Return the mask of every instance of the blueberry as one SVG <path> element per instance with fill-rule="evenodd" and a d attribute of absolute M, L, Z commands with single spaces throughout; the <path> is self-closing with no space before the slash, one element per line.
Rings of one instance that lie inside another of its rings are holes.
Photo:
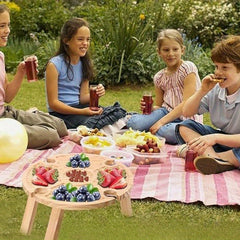
<path fill-rule="evenodd" d="M 87 198 L 90 194 L 91 193 L 87 191 L 85 194 Z"/>
<path fill-rule="evenodd" d="M 88 188 L 84 185 L 82 186 L 78 189 L 78 191 L 79 193 L 86 194 L 88 190 L 86 189 Z"/>
<path fill-rule="evenodd" d="M 56 200 L 63 201 L 65 201 L 65 195 L 62 193 L 58 193 L 56 196 Z"/>
<path fill-rule="evenodd" d="M 58 189 L 59 193 L 64 193 L 64 195 L 67 190 L 66 186 L 62 185 L 61 186 L 60 185 Z"/>
<path fill-rule="evenodd" d="M 85 160 L 84 163 L 85 163 L 85 167 L 89 167 L 90 165 L 90 161 L 89 160 Z"/>
<path fill-rule="evenodd" d="M 53 192 L 53 196 L 56 197 L 56 196 L 59 192 L 58 188 L 57 190 L 56 188 Z"/>
<path fill-rule="evenodd" d="M 96 191 L 97 192 L 93 192 L 93 197 L 94 195 L 95 200 L 99 200 L 101 197 L 100 192 Z"/>
<path fill-rule="evenodd" d="M 65 196 L 66 201 L 70 201 L 73 196 L 71 193 L 67 193 Z"/>
<path fill-rule="evenodd" d="M 86 200 L 86 196 L 85 195 L 80 193 L 80 194 L 77 195 L 77 202 L 85 202 Z"/>
<path fill-rule="evenodd" d="M 77 153 L 74 157 L 75 160 L 79 161 L 80 159 L 80 155 L 78 154 Z"/>
<path fill-rule="evenodd" d="M 89 193 L 87 196 L 86 200 L 88 201 L 86 202 L 91 202 L 96 200 L 93 194 Z"/>
<path fill-rule="evenodd" d="M 74 157 L 70 157 L 69 161 L 71 162 L 76 159 Z"/>
<path fill-rule="evenodd" d="M 77 160 L 73 160 L 71 163 L 71 167 L 76 168 L 77 168 L 79 164 Z"/>
<path fill-rule="evenodd" d="M 81 160 L 79 162 L 79 167 L 81 168 L 85 168 L 86 166 L 85 167 L 85 162 Z"/>

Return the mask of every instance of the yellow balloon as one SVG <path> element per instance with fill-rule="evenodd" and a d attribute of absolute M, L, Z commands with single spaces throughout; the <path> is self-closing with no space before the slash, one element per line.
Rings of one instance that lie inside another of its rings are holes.
<path fill-rule="evenodd" d="M 26 130 L 23 125 L 19 122 L 13 119 L 7 118 L 0 118 L 0 164 L 3 163 L 7 163 L 15 161 L 21 157 L 24 153 L 27 147 L 28 142 L 28 138 Z"/>

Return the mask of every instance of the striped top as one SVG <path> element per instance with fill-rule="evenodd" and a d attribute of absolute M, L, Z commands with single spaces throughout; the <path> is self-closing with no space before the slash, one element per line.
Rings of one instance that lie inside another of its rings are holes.
<path fill-rule="evenodd" d="M 163 102 L 162 107 L 165 107 L 169 112 L 171 111 L 183 101 L 183 99 L 184 79 L 191 73 L 195 73 L 197 79 L 196 86 L 196 90 L 200 88 L 201 82 L 198 74 L 198 70 L 196 66 L 193 62 L 189 61 L 183 61 L 183 62 L 175 73 L 169 75 L 165 73 L 165 69 L 160 70 L 159 72 L 155 74 L 154 79 L 154 85 L 157 87 L 162 89 L 164 93 L 163 98 Z M 202 117 L 198 115 L 191 118 L 197 121 L 202 121 Z M 181 119 L 185 119 L 182 115 Z"/>

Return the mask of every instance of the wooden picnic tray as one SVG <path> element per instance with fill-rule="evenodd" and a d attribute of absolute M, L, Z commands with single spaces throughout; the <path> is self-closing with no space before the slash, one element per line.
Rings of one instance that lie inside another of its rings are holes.
<path fill-rule="evenodd" d="M 20 231 L 25 234 L 30 234 L 36 213 L 38 203 L 51 207 L 52 209 L 47 229 L 45 236 L 45 240 L 55 240 L 57 239 L 63 217 L 64 210 L 86 210 L 99 208 L 114 204 L 116 200 L 120 202 L 122 215 L 131 216 L 132 212 L 130 196 L 130 192 L 133 182 L 133 176 L 130 170 L 124 165 L 120 163 L 116 163 L 111 159 L 104 156 L 86 153 L 90 160 L 90 166 L 86 168 L 77 168 L 67 167 L 66 164 L 69 161 L 70 157 L 75 155 L 77 153 L 72 153 L 70 154 L 61 154 L 53 156 L 47 159 L 47 161 L 41 161 L 32 165 L 24 172 L 22 180 L 24 190 L 28 196 L 28 198 Z M 89 183 L 93 184 L 93 186 L 98 188 L 101 195 L 101 199 L 91 202 L 74 202 L 60 201 L 52 199 L 53 191 L 61 185 L 65 185 L 70 182 L 74 186 L 78 188 L 83 185 L 87 185 Z M 117 167 L 126 171 L 126 176 L 127 186 L 123 189 L 102 188 L 98 183 L 97 174 L 99 170 L 107 168 L 112 168 Z M 56 183 L 45 186 L 40 186 L 32 184 L 32 170 L 39 166 L 44 166 L 58 169 L 59 175 L 58 180 Z M 74 169 L 86 171 L 88 181 L 78 182 L 71 182 L 66 173 Z"/>

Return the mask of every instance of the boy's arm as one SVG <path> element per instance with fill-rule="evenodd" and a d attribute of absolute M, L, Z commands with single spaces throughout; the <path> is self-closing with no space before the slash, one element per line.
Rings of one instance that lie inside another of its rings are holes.
<path fill-rule="evenodd" d="M 198 113 L 198 111 L 201 99 L 218 83 L 212 81 L 214 75 L 212 74 L 210 74 L 203 79 L 202 82 L 201 88 L 194 93 L 191 97 L 187 99 L 183 107 L 183 108 L 182 112 L 185 117 L 190 117 Z"/>
<path fill-rule="evenodd" d="M 240 134 L 212 134 L 215 135 L 215 142 L 219 144 L 227 146 L 233 148 L 239 148 L 240 146 Z"/>

